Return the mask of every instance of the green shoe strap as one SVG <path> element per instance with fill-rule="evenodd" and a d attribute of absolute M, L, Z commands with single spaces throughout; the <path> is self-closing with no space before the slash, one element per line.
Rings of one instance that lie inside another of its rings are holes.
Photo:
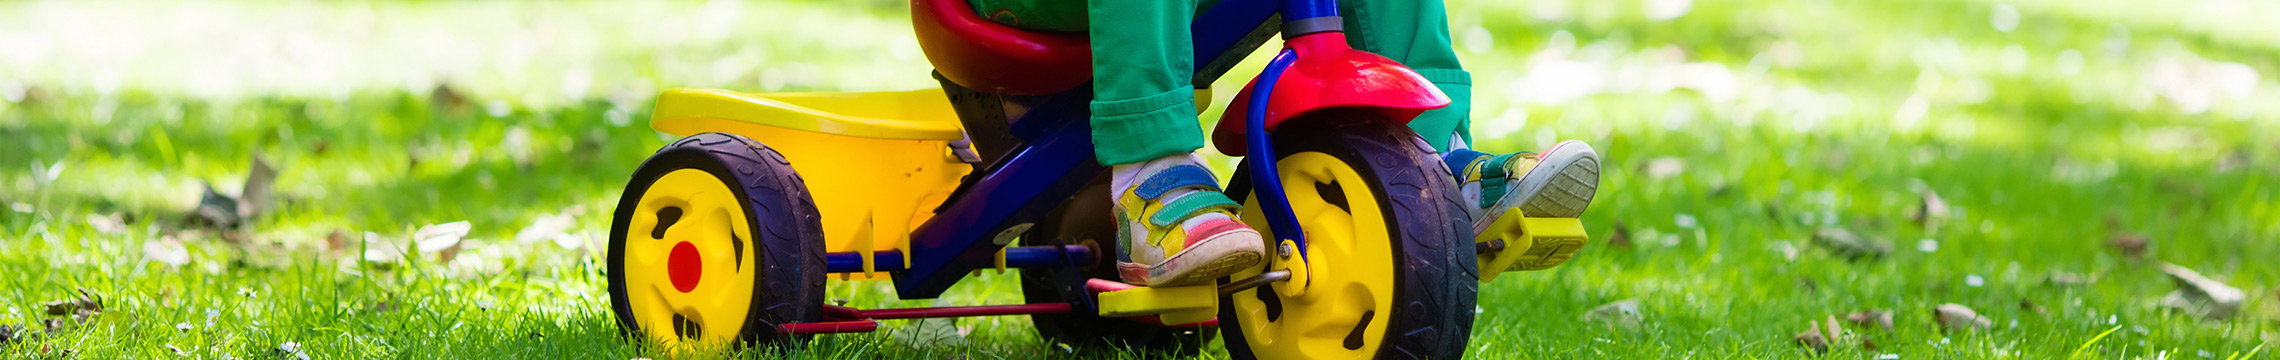
<path fill-rule="evenodd" d="M 1179 198 L 1166 204 L 1155 212 L 1150 218 L 1151 223 L 1158 227 L 1170 226 L 1197 214 L 1209 211 L 1220 210 L 1232 211 L 1240 209 L 1239 205 L 1221 193 L 1215 191 L 1209 192 L 1198 191 Z"/>
<path fill-rule="evenodd" d="M 1507 184 L 1513 174 L 1503 165 L 1521 153 L 1509 153 L 1491 157 L 1483 167 L 1482 172 L 1481 188 L 1482 194 L 1479 200 L 1479 207 L 1486 208 L 1494 205 L 1504 196 L 1507 189 Z"/>
<path fill-rule="evenodd" d="M 1141 184 L 1135 188 L 1135 194 L 1146 200 L 1155 200 L 1173 190 L 1185 188 L 1194 188 L 1212 191 L 1221 191 L 1211 171 L 1197 165 L 1178 165 L 1163 169 L 1150 176 Z"/>

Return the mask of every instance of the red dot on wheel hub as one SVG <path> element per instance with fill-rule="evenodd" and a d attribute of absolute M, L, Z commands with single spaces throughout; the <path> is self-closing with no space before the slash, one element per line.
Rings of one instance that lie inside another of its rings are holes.
<path fill-rule="evenodd" d="M 699 282 L 702 268 L 701 259 L 695 246 L 688 242 L 679 242 L 674 246 L 669 255 L 668 264 L 668 274 L 674 286 L 678 291 L 686 293 L 694 290 Z"/>

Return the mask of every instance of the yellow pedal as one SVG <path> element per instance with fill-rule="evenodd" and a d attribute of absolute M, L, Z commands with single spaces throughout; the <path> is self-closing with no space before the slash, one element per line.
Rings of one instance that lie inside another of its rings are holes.
<path fill-rule="evenodd" d="M 1210 320 L 1216 316 L 1219 296 L 1215 284 L 1163 288 L 1153 287 L 1141 287 L 1098 293 L 1099 315 L 1105 317 L 1125 317 L 1158 315 L 1164 324 L 1182 324 Z"/>
<path fill-rule="evenodd" d="M 1588 237 L 1579 219 L 1573 218 L 1541 218 L 1525 217 L 1519 212 L 1509 212 L 1497 219 L 1485 232 L 1475 239 L 1481 271 L 1481 282 L 1489 282 L 1502 272 L 1543 270 L 1559 266 L 1568 260 L 1588 242 Z"/>

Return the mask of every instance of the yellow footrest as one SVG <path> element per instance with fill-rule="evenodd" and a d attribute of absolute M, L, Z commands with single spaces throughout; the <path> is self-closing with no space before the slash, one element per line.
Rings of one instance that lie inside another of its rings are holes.
<path fill-rule="evenodd" d="M 1200 285 L 1177 287 L 1139 287 L 1098 293 L 1099 315 L 1103 317 L 1128 317 L 1157 315 L 1163 324 L 1186 324 L 1210 320 L 1216 317 L 1219 296 L 1215 285 Z"/>
<path fill-rule="evenodd" d="M 1578 218 L 1545 218 L 1525 217 L 1520 211 L 1508 212 L 1495 220 L 1486 232 L 1476 238 L 1482 282 L 1492 281 L 1499 274 L 1509 271 L 1528 271 L 1548 269 L 1563 264 L 1588 243 L 1588 235 Z"/>

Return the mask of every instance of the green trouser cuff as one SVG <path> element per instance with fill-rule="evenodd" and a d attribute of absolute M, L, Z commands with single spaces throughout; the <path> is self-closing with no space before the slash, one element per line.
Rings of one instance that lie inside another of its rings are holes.
<path fill-rule="evenodd" d="M 1180 86 L 1172 90 L 1132 99 L 1090 102 L 1091 122 L 1097 160 L 1104 165 L 1137 163 L 1165 156 L 1191 152 L 1204 146 L 1204 136 L 1196 115 L 1192 86 Z"/>
<path fill-rule="evenodd" d="M 1425 111 L 1410 122 L 1409 126 L 1437 151 L 1445 153 L 1450 149 L 1451 133 L 1468 144 L 1472 141 L 1469 118 L 1472 89 L 1472 80 L 1469 72 L 1459 69 L 1414 69 L 1421 75 L 1430 81 L 1450 99 L 1450 104 L 1442 108 Z"/>

